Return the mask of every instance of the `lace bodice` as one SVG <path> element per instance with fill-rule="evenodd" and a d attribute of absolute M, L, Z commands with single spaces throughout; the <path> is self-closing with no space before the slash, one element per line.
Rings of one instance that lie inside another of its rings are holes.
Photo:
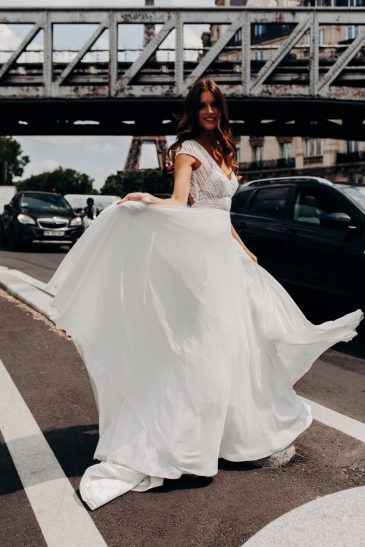
<path fill-rule="evenodd" d="M 238 188 L 238 181 L 233 170 L 231 173 L 231 179 L 227 176 L 205 148 L 196 141 L 192 139 L 183 142 L 181 147 L 177 150 L 176 155 L 183 153 L 193 156 L 201 162 L 200 167 L 192 171 L 190 192 L 194 200 L 192 207 L 206 207 L 230 210 L 232 197 Z"/>

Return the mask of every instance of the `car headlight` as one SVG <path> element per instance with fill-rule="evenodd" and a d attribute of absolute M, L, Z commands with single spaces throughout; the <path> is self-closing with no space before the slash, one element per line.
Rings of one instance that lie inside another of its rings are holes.
<path fill-rule="evenodd" d="M 29 216 L 21 213 L 17 215 L 17 220 L 22 224 L 36 224 L 35 220 Z"/>
<path fill-rule="evenodd" d="M 77 217 L 73 218 L 70 222 L 70 226 L 80 226 L 82 225 L 82 221 L 81 217 Z"/>

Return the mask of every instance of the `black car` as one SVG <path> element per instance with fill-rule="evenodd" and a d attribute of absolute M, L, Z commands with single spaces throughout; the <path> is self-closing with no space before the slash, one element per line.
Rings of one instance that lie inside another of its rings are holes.
<path fill-rule="evenodd" d="M 13 250 L 19 249 L 28 244 L 34 243 L 61 244 L 74 244 L 84 231 L 82 219 L 78 216 L 70 205 L 61 194 L 51 192 L 31 191 L 23 191 L 15 194 L 10 203 L 4 206 L 4 211 L 0 219 L 0 225 L 2 240 Z"/>
<path fill-rule="evenodd" d="M 365 307 L 365 186 L 332 183 L 324 179 L 313 177 L 290 177 L 258 180 L 241 185 L 232 199 L 231 215 L 232 223 L 241 238 L 258 258 L 260 264 L 282 283 L 290 287 L 314 289 L 345 300 L 349 306 Z"/>

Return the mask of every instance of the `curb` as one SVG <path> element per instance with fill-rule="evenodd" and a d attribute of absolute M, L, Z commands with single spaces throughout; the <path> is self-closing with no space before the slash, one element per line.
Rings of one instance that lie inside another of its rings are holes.
<path fill-rule="evenodd" d="M 46 285 L 47 284 L 22 272 L 4 266 L 0 266 L 0 286 L 7 291 L 13 296 L 33 308 L 40 313 L 44 315 L 49 319 L 52 311 L 51 304 L 53 297 L 50 293 L 45 290 Z"/>

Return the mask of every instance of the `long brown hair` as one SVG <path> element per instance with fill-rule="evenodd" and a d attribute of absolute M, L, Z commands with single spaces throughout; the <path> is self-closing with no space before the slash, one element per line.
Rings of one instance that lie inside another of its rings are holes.
<path fill-rule="evenodd" d="M 221 115 L 219 123 L 216 130 L 219 147 L 219 152 L 228 167 L 237 173 L 237 165 L 235 161 L 236 148 L 234 138 L 229 126 L 229 116 L 227 103 L 225 98 L 218 86 L 213 80 L 207 79 L 201 79 L 193 84 L 188 93 L 185 100 L 185 111 L 177 126 L 177 140 L 169 148 L 168 152 L 170 158 L 174 159 L 176 149 L 180 147 L 185 140 L 193 138 L 202 130 L 198 122 L 200 99 L 202 92 L 206 91 L 210 91 L 214 97 Z"/>

